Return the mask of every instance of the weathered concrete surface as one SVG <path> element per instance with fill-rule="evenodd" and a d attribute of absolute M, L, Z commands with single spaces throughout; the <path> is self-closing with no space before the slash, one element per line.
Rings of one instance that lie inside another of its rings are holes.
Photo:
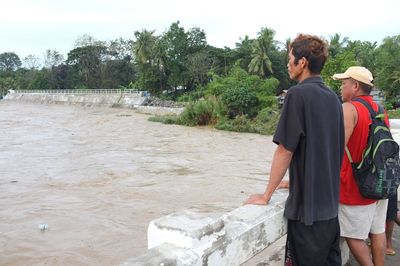
<path fill-rule="evenodd" d="M 137 94 L 127 93 L 89 94 L 79 93 L 75 94 L 71 93 L 67 94 L 59 93 L 16 93 L 10 93 L 5 96 L 4 100 L 10 100 L 28 102 L 48 104 L 64 104 L 77 105 L 89 107 L 95 106 L 104 107 L 130 108 L 135 110 L 139 113 L 158 115 L 173 114 L 180 114 L 184 108 L 155 106 L 146 106 L 147 102 L 147 97 L 138 92 Z"/>
<path fill-rule="evenodd" d="M 123 94 L 119 93 L 111 94 L 89 94 L 80 93 L 76 94 L 48 93 L 10 93 L 5 96 L 4 100 L 14 100 L 30 102 L 43 103 L 49 103 L 66 104 L 86 106 L 118 107 L 122 107 L 133 108 L 139 106 L 144 102 L 146 98 L 140 94 Z"/>
<path fill-rule="evenodd" d="M 241 265 L 242 266 L 279 266 L 283 265 L 285 251 L 286 235 L 252 258 Z M 394 248 L 397 254 L 394 256 L 385 256 L 385 265 L 390 266 L 396 266 L 400 265 L 400 227 L 395 224 L 394 229 L 392 241 L 393 241 Z M 346 266 L 357 266 L 359 265 L 354 258 L 350 253 L 347 245 L 343 239 L 341 239 L 342 264 Z M 398 204 L 398 208 L 400 208 L 400 201 Z"/>
<path fill-rule="evenodd" d="M 284 204 L 287 196 L 287 191 L 277 191 L 268 206 L 245 205 L 221 216 L 211 216 L 205 213 L 198 213 L 191 211 L 185 211 L 165 216 L 151 222 L 148 231 L 149 251 L 144 255 L 127 260 L 123 265 L 240 265 L 282 237 L 286 232 L 286 222 L 283 217 Z"/>
<path fill-rule="evenodd" d="M 286 242 L 286 235 L 285 235 L 279 239 L 269 246 L 247 261 L 240 265 L 243 266 L 280 266 L 284 265 L 285 246 Z"/>
<path fill-rule="evenodd" d="M 143 255 L 139 257 L 129 259 L 120 266 L 149 266 L 162 265 L 166 266 L 181 265 L 195 265 L 196 260 L 198 259 L 196 254 L 192 252 L 188 249 L 178 247 L 172 244 L 165 243 L 160 245 L 155 248 L 151 249 Z"/>

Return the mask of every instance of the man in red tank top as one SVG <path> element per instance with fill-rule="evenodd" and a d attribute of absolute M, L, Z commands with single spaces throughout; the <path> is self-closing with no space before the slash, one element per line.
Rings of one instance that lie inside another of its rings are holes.
<path fill-rule="evenodd" d="M 357 184 L 353 175 L 351 164 L 346 153 L 344 154 L 341 169 L 339 205 L 339 219 L 341 230 L 341 236 L 345 238 L 348 245 L 352 253 L 360 265 L 384 265 L 384 260 L 386 244 L 385 233 L 385 224 L 387 205 L 387 200 L 376 200 L 364 198 L 360 193 Z M 352 100 L 356 98 L 362 98 L 370 104 L 375 111 L 378 111 L 378 105 L 374 102 L 370 93 L 373 87 L 373 77 L 370 71 L 364 67 L 354 66 L 347 69 L 345 73 L 335 74 L 333 79 L 342 81 L 341 87 L 345 132 L 345 143 L 355 163 L 361 161 L 362 153 L 366 146 L 371 120 L 369 111 L 362 103 Z M 369 236 L 371 240 L 371 253 L 365 241 Z M 386 115 L 386 122 L 388 125 L 388 119 Z"/>

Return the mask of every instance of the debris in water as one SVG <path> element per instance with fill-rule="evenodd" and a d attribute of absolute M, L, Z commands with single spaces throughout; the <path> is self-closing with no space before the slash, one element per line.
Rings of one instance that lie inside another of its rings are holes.
<path fill-rule="evenodd" d="M 48 229 L 48 224 L 44 224 L 46 223 L 42 224 L 39 224 L 38 228 L 42 231 L 44 231 Z"/>

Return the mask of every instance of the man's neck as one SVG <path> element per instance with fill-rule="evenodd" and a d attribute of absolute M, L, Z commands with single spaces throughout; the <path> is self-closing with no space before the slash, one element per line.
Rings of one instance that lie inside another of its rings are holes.
<path fill-rule="evenodd" d="M 304 73 L 304 71 L 299 77 L 297 80 L 298 83 L 300 83 L 304 81 L 306 79 L 313 77 L 319 77 L 319 74 Z"/>
<path fill-rule="evenodd" d="M 372 96 L 370 94 L 360 93 L 362 92 L 358 93 L 352 98 L 354 98 L 362 96 Z"/>
<path fill-rule="evenodd" d="M 321 76 L 318 74 L 313 74 L 307 69 L 305 69 L 298 77 L 297 81 L 299 82 L 297 83 L 300 83 L 306 79 L 312 77 Z"/>

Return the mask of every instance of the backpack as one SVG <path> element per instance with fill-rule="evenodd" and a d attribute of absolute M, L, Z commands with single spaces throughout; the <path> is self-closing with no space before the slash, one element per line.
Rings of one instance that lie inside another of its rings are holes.
<path fill-rule="evenodd" d="M 352 166 L 353 174 L 362 196 L 371 199 L 386 199 L 396 194 L 400 181 L 399 145 L 393 139 L 389 129 L 384 121 L 384 110 L 378 103 L 378 114 L 374 111 L 368 102 L 361 98 L 357 98 L 352 100 L 362 103 L 369 111 L 371 118 L 371 123 L 369 127 L 369 132 L 367 146 L 363 152 L 361 162 L 354 163 L 347 147 L 345 149 L 350 162 Z"/>

